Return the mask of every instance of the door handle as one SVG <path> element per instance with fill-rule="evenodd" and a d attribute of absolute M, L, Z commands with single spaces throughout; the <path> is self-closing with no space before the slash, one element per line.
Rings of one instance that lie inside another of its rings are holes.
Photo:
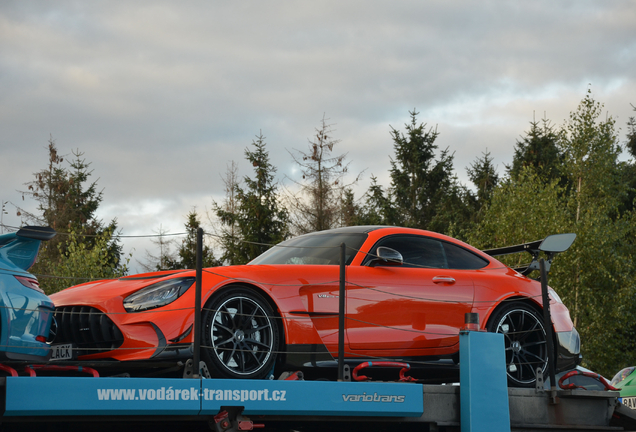
<path fill-rule="evenodd" d="M 433 282 L 437 284 L 442 283 L 447 283 L 452 284 L 456 282 L 454 278 L 453 277 L 445 276 L 436 276 L 432 278 Z"/>

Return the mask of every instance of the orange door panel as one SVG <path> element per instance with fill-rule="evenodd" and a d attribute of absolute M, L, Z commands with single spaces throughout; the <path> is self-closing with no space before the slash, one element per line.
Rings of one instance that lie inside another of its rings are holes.
<path fill-rule="evenodd" d="M 347 312 L 346 331 L 351 350 L 368 350 L 372 349 L 395 350 L 432 349 L 455 345 L 458 341 L 458 333 L 464 322 L 464 314 L 471 311 L 474 294 L 474 287 L 468 271 L 463 270 L 393 267 L 348 267 L 347 272 L 347 282 L 356 282 L 347 284 Z M 397 352 L 393 355 L 401 355 Z"/>

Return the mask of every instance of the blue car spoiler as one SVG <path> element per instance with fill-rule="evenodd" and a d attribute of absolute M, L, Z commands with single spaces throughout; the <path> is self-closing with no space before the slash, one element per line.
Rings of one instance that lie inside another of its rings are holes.
<path fill-rule="evenodd" d="M 34 264 L 40 247 L 41 241 L 46 241 L 52 239 L 56 234 L 55 230 L 49 227 L 29 226 L 21 227 L 17 232 L 0 235 L 0 267 L 4 270 L 14 271 L 19 270 L 26 271 Z"/>

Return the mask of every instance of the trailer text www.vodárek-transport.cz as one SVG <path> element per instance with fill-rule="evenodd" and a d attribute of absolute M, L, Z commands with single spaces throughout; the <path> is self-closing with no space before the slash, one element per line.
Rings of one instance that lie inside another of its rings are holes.
<path fill-rule="evenodd" d="M 206 400 L 229 401 L 286 401 L 286 390 L 272 390 L 268 389 L 256 390 L 225 390 L 203 389 L 192 387 L 188 389 L 175 389 L 171 387 L 162 387 L 155 389 L 114 389 L 110 388 L 102 389 L 97 389 L 97 396 L 99 401 L 120 401 L 125 400 L 129 401 L 136 400 L 148 401 L 157 400 L 198 400 L 202 398 Z"/>

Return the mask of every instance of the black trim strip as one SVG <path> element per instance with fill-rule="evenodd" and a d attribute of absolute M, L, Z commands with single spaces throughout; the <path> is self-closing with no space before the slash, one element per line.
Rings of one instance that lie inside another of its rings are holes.
<path fill-rule="evenodd" d="M 158 345 L 155 351 L 150 358 L 152 358 L 151 359 L 156 357 L 166 348 L 167 344 L 166 340 L 164 335 L 156 324 L 155 324 L 151 322 L 150 323 L 156 332 L 158 339 Z"/>
<path fill-rule="evenodd" d="M 298 315 L 319 316 L 337 316 L 339 312 L 319 312 L 299 311 L 289 311 L 290 314 Z"/>
<path fill-rule="evenodd" d="M 189 335 L 191 332 L 193 328 L 193 325 L 191 325 L 183 334 L 175 338 L 170 340 L 171 343 L 175 343 L 179 342 Z"/>

